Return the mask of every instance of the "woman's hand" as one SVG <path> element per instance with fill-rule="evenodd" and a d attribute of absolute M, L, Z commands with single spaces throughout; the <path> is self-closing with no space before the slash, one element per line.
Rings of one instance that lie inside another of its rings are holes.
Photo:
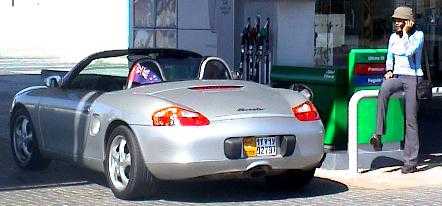
<path fill-rule="evenodd" d="M 387 71 L 387 72 L 384 76 L 384 77 L 386 80 L 392 78 L 393 76 L 393 72 L 391 70 Z"/>
<path fill-rule="evenodd" d="M 415 23 L 413 22 L 415 21 L 410 20 L 406 20 L 405 23 L 405 25 L 403 29 L 403 32 L 410 33 Z"/>

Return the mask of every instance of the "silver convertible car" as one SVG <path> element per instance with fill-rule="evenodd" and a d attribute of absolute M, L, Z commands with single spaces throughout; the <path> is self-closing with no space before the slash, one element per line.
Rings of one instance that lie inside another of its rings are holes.
<path fill-rule="evenodd" d="M 216 57 L 204 57 L 194 52 L 171 49 L 129 49 L 105 51 L 93 54 L 79 62 L 72 70 L 61 76 L 55 74 L 44 79 L 46 86 L 37 86 L 24 89 L 15 95 L 10 110 L 10 132 L 12 152 L 18 166 L 24 169 L 36 170 L 46 168 L 52 159 L 70 160 L 82 166 L 104 173 L 111 189 L 117 198 L 130 199 L 154 195 L 162 180 L 176 180 L 200 177 L 233 178 L 264 178 L 269 185 L 298 188 L 306 184 L 313 178 L 316 168 L 320 166 L 324 157 L 323 144 L 323 126 L 316 108 L 308 98 L 300 92 L 288 89 L 280 89 L 245 81 L 235 80 L 225 61 Z"/>

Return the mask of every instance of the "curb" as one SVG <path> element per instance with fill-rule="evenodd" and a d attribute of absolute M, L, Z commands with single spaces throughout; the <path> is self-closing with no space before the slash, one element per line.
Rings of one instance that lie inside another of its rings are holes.
<path fill-rule="evenodd" d="M 315 176 L 332 180 L 345 184 L 349 187 L 366 189 L 385 190 L 398 189 L 435 186 L 442 186 L 442 162 L 437 163 L 421 164 L 418 168 L 418 172 L 409 174 L 401 174 L 401 166 L 387 167 L 375 170 L 364 171 L 364 172 L 357 174 L 352 174 L 346 170 L 335 170 L 317 169 Z"/>

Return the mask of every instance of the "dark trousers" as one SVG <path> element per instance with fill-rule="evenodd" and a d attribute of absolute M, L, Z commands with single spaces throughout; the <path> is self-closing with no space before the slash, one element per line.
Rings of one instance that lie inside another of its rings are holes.
<path fill-rule="evenodd" d="M 383 135 L 385 131 L 384 128 L 385 115 L 388 103 L 388 100 L 391 95 L 396 92 L 404 91 L 405 105 L 405 120 L 406 124 L 405 137 L 405 144 L 403 153 L 404 161 L 404 165 L 417 165 L 418 161 L 419 142 L 418 133 L 417 114 L 418 106 L 416 96 L 416 89 L 417 81 L 416 76 L 399 75 L 395 78 L 392 78 L 384 81 L 379 92 L 378 98 L 377 111 L 377 125 L 376 134 Z M 418 81 L 420 81 L 422 77 L 418 77 Z"/>

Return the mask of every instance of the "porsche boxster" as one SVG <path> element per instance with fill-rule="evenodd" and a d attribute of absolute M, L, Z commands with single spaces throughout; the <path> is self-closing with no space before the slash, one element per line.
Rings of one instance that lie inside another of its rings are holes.
<path fill-rule="evenodd" d="M 195 52 L 173 49 L 125 49 L 99 52 L 86 57 L 64 75 L 53 74 L 44 79 L 44 86 L 36 86 L 24 89 L 15 95 L 10 110 L 10 133 L 12 153 L 18 166 L 24 169 L 37 170 L 46 168 L 52 159 L 70 160 L 82 166 L 104 173 L 109 185 L 116 197 L 124 199 L 131 199 L 154 194 L 162 180 L 176 180 L 205 177 L 265 178 L 269 184 L 296 188 L 305 185 L 313 178 L 316 168 L 320 166 L 324 156 L 323 143 L 323 125 L 314 104 L 301 92 L 288 89 L 277 88 L 237 79 L 224 60 L 216 57 L 205 57 Z"/>

